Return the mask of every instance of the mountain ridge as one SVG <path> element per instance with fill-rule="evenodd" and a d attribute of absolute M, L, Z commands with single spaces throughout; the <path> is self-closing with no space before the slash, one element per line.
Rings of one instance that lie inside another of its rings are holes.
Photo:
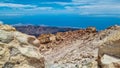
<path fill-rule="evenodd" d="M 28 25 L 26 26 L 24 25 L 20 26 L 14 26 L 18 31 L 31 35 L 33 35 L 37 37 L 38 36 L 41 34 L 46 34 L 50 33 L 54 34 L 58 32 L 62 32 L 71 31 L 78 30 L 78 28 L 62 27 L 58 27 L 46 26 L 42 26 Z"/>

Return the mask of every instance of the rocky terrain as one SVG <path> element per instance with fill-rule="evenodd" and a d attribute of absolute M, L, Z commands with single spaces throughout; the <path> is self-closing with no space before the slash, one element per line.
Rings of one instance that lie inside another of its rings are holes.
<path fill-rule="evenodd" d="M 41 54 L 45 56 L 46 61 L 45 66 L 46 64 L 46 68 L 120 68 L 120 34 L 120 26 L 112 26 L 114 27 L 109 27 L 109 28 L 103 31 L 98 32 L 94 27 L 91 27 L 84 29 L 74 31 L 64 32 L 59 32 L 56 34 L 44 34 L 38 37 L 39 41 L 40 39 L 41 46 L 39 47 Z"/>
<path fill-rule="evenodd" d="M 34 36 L 27 35 L 20 32 L 16 31 L 16 29 L 10 26 L 6 25 L 0 25 L 0 68 L 44 68 L 44 58 L 40 53 L 38 50 L 39 43 L 39 39 L 38 41 Z"/>
<path fill-rule="evenodd" d="M 27 25 L 23 26 L 14 26 L 16 29 L 17 30 L 19 31 L 27 34 L 36 36 L 36 37 L 40 35 L 41 34 L 45 34 L 52 33 L 53 34 L 59 32 L 63 32 L 68 31 L 79 30 L 76 28 L 68 28 L 60 27 L 56 27 L 42 26 L 38 26 L 30 25 Z"/>
<path fill-rule="evenodd" d="M 95 27 L 89 27 L 85 29 L 76 30 L 72 31 L 64 32 L 59 32 L 55 34 L 42 34 L 37 38 L 33 36 L 27 35 L 18 31 L 13 27 L 6 25 L 0 25 L 0 68 L 120 68 L 120 26 L 113 26 L 106 29 L 98 32 Z"/>

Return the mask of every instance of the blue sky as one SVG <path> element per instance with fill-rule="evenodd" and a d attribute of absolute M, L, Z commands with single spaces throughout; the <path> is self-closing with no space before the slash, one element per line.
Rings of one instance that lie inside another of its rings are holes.
<path fill-rule="evenodd" d="M 23 23 L 30 24 L 41 24 L 53 26 L 64 26 L 79 27 L 83 27 L 79 25 L 87 24 L 85 25 L 89 26 L 94 26 L 98 27 L 99 24 L 102 25 L 101 23 L 107 24 L 106 27 L 110 25 L 119 24 L 120 24 L 120 0 L 0 0 L 0 20 L 8 24 L 15 24 L 20 23 L 25 24 Z M 30 20 L 26 18 L 28 17 L 33 20 L 32 21 L 28 21 Z M 57 23 L 54 22 L 59 22 L 59 24 Z M 113 19 L 112 21 L 110 20 Z M 90 23 L 93 22 L 95 23 Z M 82 26 L 85 27 L 87 26 Z M 59 20 L 57 21 L 55 20 Z M 20 19 L 22 20 L 19 20 Z M 60 20 L 60 23 L 59 21 Z M 73 23 L 74 22 L 76 23 Z M 93 25 L 90 25 L 91 24 Z"/>

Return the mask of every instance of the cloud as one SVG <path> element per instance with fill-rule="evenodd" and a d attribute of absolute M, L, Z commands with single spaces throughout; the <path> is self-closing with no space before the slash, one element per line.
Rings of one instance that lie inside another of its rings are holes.
<path fill-rule="evenodd" d="M 20 4 L 8 3 L 0 3 L 0 7 L 4 7 L 17 8 L 21 8 L 32 7 L 36 7 L 36 5 L 28 5 Z"/>
<path fill-rule="evenodd" d="M 69 5 L 79 5 L 83 3 L 79 3 L 67 2 L 43 2 L 39 4 L 55 4 L 64 6 Z"/>
<path fill-rule="evenodd" d="M 71 6 L 66 6 L 66 8 L 65 6 L 66 10 L 70 11 L 70 10 L 81 15 L 100 15 L 98 16 L 102 15 L 100 16 L 111 15 L 120 15 L 120 11 L 119 7 L 120 9 L 120 5 L 113 5 L 115 6 L 109 5 L 88 5 L 84 6 L 73 6 L 75 7 Z M 109 8 L 108 9 L 108 7 L 109 7 Z"/>
<path fill-rule="evenodd" d="M 67 10 L 65 11 L 71 11 L 80 15 L 84 15 L 93 16 L 91 15 L 96 16 L 116 16 L 120 15 L 120 6 L 119 1 L 117 4 L 117 0 L 102 0 L 98 1 L 94 0 L 73 0 L 72 4 L 73 2 L 73 5 L 71 6 L 67 5 L 63 7 Z M 80 5 L 75 5 L 75 3 L 79 4 Z"/>
<path fill-rule="evenodd" d="M 28 15 L 32 15 L 45 12 L 49 12 L 48 11 L 53 9 L 53 7 L 49 7 L 43 6 L 43 7 L 36 5 L 27 5 L 21 4 L 7 3 L 0 3 L 0 8 L 1 12 L 0 10 L 0 16 L 19 16 Z M 8 10 L 8 8 L 9 8 L 9 9 Z"/>
<path fill-rule="evenodd" d="M 106 15 L 110 14 L 111 15 L 116 14 L 114 15 L 120 14 L 120 3 L 119 5 L 120 0 L 118 3 L 118 0 L 98 0 L 100 1 L 92 0 L 72 0 L 72 2 L 44 2 L 40 4 L 49 4 L 47 5 L 56 4 L 64 7 L 65 8 L 61 10 L 58 11 L 60 12 L 61 11 L 62 12 L 64 10 L 64 11 L 70 13 L 68 12 L 74 13 L 72 12 L 77 13 L 81 15 L 96 15 L 94 14 L 98 15 L 102 14 L 100 15 Z"/>
<path fill-rule="evenodd" d="M 35 24 L 28 24 L 18 23 L 16 24 L 12 24 L 12 26 L 24 26 L 33 25 Z"/>
<path fill-rule="evenodd" d="M 34 11 L 40 10 L 43 11 L 48 10 L 46 11 L 51 10 L 54 8 L 52 7 L 34 7 L 36 8 L 26 9 L 23 10 L 27 10 L 31 11 L 29 10 Z"/>
<path fill-rule="evenodd" d="M 100 1 L 94 0 L 71 0 L 71 2 L 63 1 L 56 1 L 50 2 L 52 1 L 47 1 L 39 2 L 39 5 L 38 3 L 34 5 L 30 4 L 22 4 L 6 3 L 0 3 L 0 7 L 7 7 L 16 8 L 14 9 L 9 9 L 9 12 L 7 9 L 5 13 L 4 11 L 6 10 L 3 11 L 3 10 L 0 11 L 0 15 L 6 15 L 7 17 L 7 15 L 11 16 L 9 15 L 14 16 L 25 15 L 29 15 L 40 14 L 45 13 L 50 14 L 48 13 L 57 14 L 63 13 L 65 14 L 69 13 L 73 14 L 73 13 L 81 15 L 87 15 L 92 16 L 90 15 L 99 16 L 105 16 L 109 15 L 107 16 L 114 15 L 120 15 L 120 5 L 119 3 L 120 1 L 116 0 L 98 0 Z"/>
<path fill-rule="evenodd" d="M 81 5 L 88 4 L 92 4 L 99 1 L 94 0 L 73 0 L 70 2 L 42 2 L 39 4 L 56 4 L 64 6 L 69 5 Z"/>
<path fill-rule="evenodd" d="M 72 0 L 72 2 L 76 2 L 83 3 L 91 3 L 96 2 L 96 0 Z M 98 2 L 99 1 L 97 1 L 97 2 Z"/>
<path fill-rule="evenodd" d="M 15 13 L 11 13 L 7 12 L 9 13 L 5 12 L 1 12 L 3 13 L 0 13 L 0 16 L 22 16 L 26 14 L 22 13 L 18 13 L 20 12 Z"/>
<path fill-rule="evenodd" d="M 2 10 L 4 11 L 1 10 L 0 12 L 0 16 L 25 16 L 25 15 L 29 16 L 39 14 L 45 14 L 43 13 L 47 14 L 45 13 L 50 13 L 55 9 L 52 7 L 36 7 L 32 8 L 26 8 L 28 9 L 24 8 L 12 9 L 6 11 Z M 12 10 L 12 11 L 11 12 L 11 10 Z"/>

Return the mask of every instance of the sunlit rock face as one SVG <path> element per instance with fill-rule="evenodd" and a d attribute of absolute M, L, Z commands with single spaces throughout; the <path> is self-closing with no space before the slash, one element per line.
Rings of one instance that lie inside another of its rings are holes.
<path fill-rule="evenodd" d="M 115 27 L 111 27 L 107 30 L 105 31 L 109 33 L 108 36 L 106 36 L 104 43 L 99 47 L 98 58 L 98 62 L 101 68 L 120 68 L 120 26 L 113 26 Z"/>
<path fill-rule="evenodd" d="M 115 56 L 109 56 L 111 55 L 104 54 L 102 58 L 101 59 L 101 67 L 104 68 L 120 68 L 120 59 L 113 57 Z"/>
<path fill-rule="evenodd" d="M 42 55 L 40 53 L 37 48 L 38 45 L 39 47 L 39 41 L 33 36 L 27 35 L 17 31 L 16 30 L 15 28 L 8 25 L 0 25 L 0 68 L 44 68 L 44 59 Z"/>
<path fill-rule="evenodd" d="M 44 44 L 43 47 L 40 48 L 40 50 L 44 56 L 46 60 L 45 66 L 47 67 L 45 68 L 120 68 L 120 26 L 112 26 L 114 27 L 109 27 L 109 28 L 102 31 L 98 32 L 97 31 L 94 27 L 90 27 L 86 29 L 83 29 L 75 31 L 64 32 L 60 32 L 54 35 L 53 34 L 51 35 L 41 35 L 38 39 L 43 42 L 47 42 L 45 43 L 41 43 L 39 44 Z M 53 36 L 54 36 L 55 36 L 56 40 L 54 40 L 54 37 L 53 37 L 53 40 L 51 40 L 49 39 Z M 57 40 L 58 37 L 61 40 Z"/>

